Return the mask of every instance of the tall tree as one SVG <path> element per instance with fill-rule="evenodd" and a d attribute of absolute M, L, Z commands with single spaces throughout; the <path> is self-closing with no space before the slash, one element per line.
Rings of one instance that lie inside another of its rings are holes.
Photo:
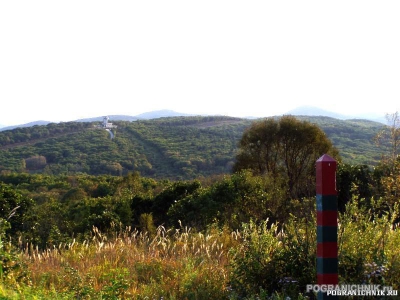
<path fill-rule="evenodd" d="M 400 117 L 398 112 L 391 114 L 386 114 L 387 125 L 375 136 L 375 142 L 378 146 L 382 146 L 388 150 L 386 155 L 385 153 L 382 158 L 382 163 L 386 164 L 390 166 L 394 167 L 397 160 L 397 156 L 399 155 L 400 147 Z"/>
<path fill-rule="evenodd" d="M 278 119 L 276 118 L 268 118 L 261 121 L 255 122 L 245 131 L 239 143 L 239 150 L 233 170 L 238 171 L 244 169 L 251 169 L 255 175 L 266 175 L 278 179 L 280 183 L 284 180 L 290 198 L 296 198 L 315 194 L 315 162 L 322 154 L 329 154 L 339 160 L 339 153 L 334 147 L 323 131 L 316 125 L 306 121 L 301 121 L 292 116 L 284 116 Z"/>
<path fill-rule="evenodd" d="M 375 168 L 376 173 L 380 175 L 380 180 L 379 184 L 382 194 L 387 206 L 389 207 L 399 202 L 400 196 L 400 122 L 400 118 L 399 111 L 391 114 L 386 114 L 387 125 L 375 136 L 375 142 L 384 149 L 388 150 L 382 155 L 381 163 Z"/>

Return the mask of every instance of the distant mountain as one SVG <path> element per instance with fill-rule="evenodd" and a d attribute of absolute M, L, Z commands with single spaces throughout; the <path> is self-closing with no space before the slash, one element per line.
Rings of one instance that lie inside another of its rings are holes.
<path fill-rule="evenodd" d="M 344 114 L 340 114 L 325 110 L 317 107 L 309 106 L 301 106 L 287 112 L 286 114 L 290 115 L 299 116 L 325 116 L 343 120 L 350 118 Z"/>
<path fill-rule="evenodd" d="M 285 113 L 286 115 L 303 116 L 325 116 L 341 120 L 360 119 L 368 120 L 386 124 L 385 117 L 374 114 L 347 115 L 336 113 L 311 106 L 301 106 Z M 135 116 L 123 115 L 108 115 L 110 121 L 126 121 L 130 122 L 140 120 L 148 120 L 167 117 L 180 117 L 201 116 L 199 115 L 182 113 L 171 110 L 165 110 L 159 110 L 147 112 Z M 11 130 L 20 127 L 31 127 L 37 125 L 46 125 L 53 122 L 47 121 L 36 121 L 20 125 L 8 126 L 5 127 L 0 124 L 0 131 Z M 97 116 L 99 117 L 86 118 L 75 120 L 73 122 L 102 122 L 104 117 L 105 116 Z M 245 119 L 258 119 L 255 117 L 246 117 Z"/>
<path fill-rule="evenodd" d="M 170 117 L 189 116 L 194 116 L 194 115 L 176 112 L 171 110 L 158 110 L 156 111 L 152 111 L 140 114 L 135 116 L 136 118 L 141 119 L 145 119 L 149 120 L 150 119 L 154 119 L 164 117 Z"/>
<path fill-rule="evenodd" d="M 151 111 L 134 116 L 124 115 L 108 115 L 110 121 L 127 121 L 129 122 L 136 121 L 140 119 L 146 120 L 155 119 L 163 117 L 167 117 L 190 116 L 194 116 L 194 115 L 176 112 L 171 110 L 159 110 L 155 111 Z M 11 126 L 5 126 L 0 125 L 0 131 L 11 130 L 20 127 L 31 127 L 37 125 L 46 125 L 53 122 L 47 121 L 37 121 L 24 124 Z M 105 116 L 99 116 L 97 117 L 77 119 L 72 122 L 102 122 L 104 117 Z"/>
<path fill-rule="evenodd" d="M 156 111 L 152 111 L 133 116 L 123 115 L 108 115 L 110 121 L 128 121 L 130 122 L 140 120 L 147 120 L 160 118 L 165 117 L 191 116 L 194 116 L 188 114 L 176 112 L 171 110 L 158 110 Z M 104 116 L 100 116 L 98 117 L 89 118 L 74 120 L 77 122 L 100 122 L 103 120 Z"/>
<path fill-rule="evenodd" d="M 122 115 L 108 115 L 110 121 L 129 121 L 129 122 L 138 120 L 138 117 L 134 116 Z M 87 118 L 75 120 L 75 122 L 102 122 L 104 117 L 105 116 L 98 116 L 100 117 Z"/>
<path fill-rule="evenodd" d="M 384 116 L 379 116 L 381 115 L 371 113 L 369 114 L 363 114 L 351 115 L 341 114 L 322 109 L 317 107 L 311 106 L 301 106 L 287 112 L 286 114 L 290 115 L 299 116 L 324 116 L 342 120 L 359 119 L 363 119 L 381 123 L 386 124 L 386 120 Z"/>
<path fill-rule="evenodd" d="M 11 130 L 16 128 L 25 127 L 30 127 L 38 125 L 38 126 L 42 125 L 46 125 L 53 122 L 47 121 L 40 120 L 40 121 L 29 122 L 29 123 L 19 125 L 9 126 L 4 127 L 0 126 L 0 131 Z"/>

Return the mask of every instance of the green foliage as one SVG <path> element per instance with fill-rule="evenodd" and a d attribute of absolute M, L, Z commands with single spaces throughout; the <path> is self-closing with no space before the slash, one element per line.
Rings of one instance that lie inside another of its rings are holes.
<path fill-rule="evenodd" d="M 145 213 L 140 215 L 139 222 L 140 229 L 144 232 L 148 233 L 150 235 L 148 236 L 153 236 L 156 234 L 157 228 L 155 227 L 153 219 L 152 214 L 149 214 Z"/>
<path fill-rule="evenodd" d="M 256 224 L 252 222 L 245 224 L 242 230 L 243 241 L 240 247 L 231 249 L 232 254 L 230 283 L 235 295 L 249 299 L 255 296 L 262 297 L 262 291 L 270 295 L 275 292 L 295 298 L 300 293 L 304 295 L 304 291 L 306 284 L 314 283 L 316 276 L 316 221 L 314 216 L 306 218 L 291 217 L 279 232 L 277 225 L 265 223 Z M 339 283 L 346 284 L 378 284 L 392 287 L 398 289 L 397 277 L 400 271 L 400 256 L 396 245 L 400 237 L 400 232 L 393 224 L 399 213 L 398 204 L 388 213 L 380 216 L 354 198 L 347 204 L 345 212 L 339 217 Z M 379 201 L 372 201 L 372 208 L 380 207 Z"/>
<path fill-rule="evenodd" d="M 117 270 L 112 270 L 107 274 L 105 275 L 109 282 L 109 285 L 104 286 L 101 291 L 101 295 L 102 299 L 108 299 L 112 300 L 123 299 L 128 298 L 126 291 L 129 287 L 129 273 L 127 269 L 120 270 L 116 269 Z"/>
<path fill-rule="evenodd" d="M 203 234 L 183 227 L 177 230 L 159 227 L 151 239 L 148 234 L 127 230 L 108 238 L 96 229 L 89 241 L 68 243 L 40 251 L 34 248 L 19 255 L 19 268 L 24 272 L 8 271 L 9 278 L 15 280 L 17 274 L 22 274 L 24 279 L 13 291 L 13 285 L 8 285 L 10 290 L 5 291 L 0 287 L 0 292 L 10 297 L 16 291 L 44 299 L 144 299 L 148 298 L 183 299 L 284 299 L 289 296 L 293 299 L 305 299 L 305 284 L 315 283 L 316 239 L 316 225 L 315 214 L 309 214 L 309 204 L 303 202 L 297 209 L 303 213 L 290 217 L 285 224 L 273 224 L 267 221 L 244 223 L 241 229 L 233 231 L 213 227 Z M 340 214 L 339 239 L 339 267 L 340 283 L 366 283 L 388 285 L 397 290 L 400 271 L 398 244 L 400 240 L 400 233 L 392 224 L 399 211 L 397 205 L 387 214 L 379 216 L 371 209 L 367 209 L 356 198 L 347 204 L 346 212 Z M 372 201 L 372 207 L 379 207 L 380 203 Z M 376 270 L 381 271 L 380 276 L 373 275 Z"/>
<path fill-rule="evenodd" d="M 270 118 L 256 122 L 244 132 L 242 139 L 240 141 L 240 147 L 234 167 L 235 171 L 246 169 L 250 169 L 256 174 L 283 178 L 287 184 L 288 197 L 294 199 L 306 196 L 311 196 L 315 190 L 315 162 L 322 154 L 330 154 L 334 157 L 339 158 L 338 152 L 334 147 L 323 131 L 318 126 L 306 121 L 300 121 L 292 116 L 284 116 L 278 119 Z"/>
<path fill-rule="evenodd" d="M 12 174 L 8 175 L 2 175 L 0 179 L 8 184 L 0 183 L 0 205 L 5 213 L 9 213 L 13 208 L 17 207 L 10 221 L 12 226 L 7 232 L 15 241 L 18 237 L 21 244 L 33 243 L 43 247 L 54 245 L 70 240 L 73 236 L 82 238 L 91 232 L 93 226 L 97 226 L 106 232 L 112 223 L 124 226 L 138 226 L 140 214 L 151 213 L 153 189 L 162 189 L 162 184 L 158 185 L 155 180 L 141 177 L 137 174 L 132 174 L 122 177 L 81 175 L 67 176 L 56 176 L 37 174 L 30 175 L 24 174 Z"/>
<path fill-rule="evenodd" d="M 374 139 L 375 143 L 380 147 L 382 152 L 383 152 L 382 156 L 382 160 L 389 165 L 394 165 L 395 162 L 399 154 L 400 148 L 400 117 L 398 112 L 391 114 L 386 114 L 387 125 L 382 128 L 376 135 Z"/>
<path fill-rule="evenodd" d="M 244 170 L 233 174 L 192 180 L 159 180 L 143 177 L 136 171 L 123 176 L 75 174 L 62 175 L 15 173 L 0 175 L 0 251 L 1 265 L 0 294 L 10 298 L 89 299 L 197 299 L 283 299 L 287 297 L 304 299 L 305 285 L 315 282 L 316 227 L 315 214 L 315 197 L 292 199 L 287 197 L 287 183 L 284 176 L 259 176 Z M 341 283 L 371 283 L 388 285 L 397 290 L 400 276 L 399 235 L 399 168 L 397 162 L 390 166 L 383 164 L 374 170 L 365 165 L 350 165 L 339 163 L 337 186 L 342 205 L 339 217 L 339 272 Z M 165 126 L 176 126 L 170 119 L 158 121 Z M 199 126 L 204 123 L 200 122 L 186 125 Z M 178 123 L 188 121 L 183 117 Z M 221 165 L 226 162 L 220 157 Z M 381 276 L 375 276 L 377 270 Z"/>
<path fill-rule="evenodd" d="M 0 153 L 0 170 L 39 172 L 50 174 L 70 174 L 82 172 L 93 174 L 100 174 L 121 175 L 130 172 L 137 171 L 146 176 L 152 176 L 160 178 L 193 178 L 199 175 L 204 175 L 219 173 L 229 173 L 232 164 L 237 142 L 244 127 L 248 125 L 251 121 L 225 117 L 192 117 L 187 119 L 181 118 L 162 119 L 153 121 L 123 122 L 118 123 L 119 132 L 115 139 L 110 140 L 107 132 L 99 129 L 95 130 L 93 124 L 87 123 L 65 123 L 59 124 L 58 132 L 56 123 L 22 130 L 25 134 L 16 142 L 14 135 L 20 134 L 20 130 L 0 132 L 0 149 L 5 150 Z M 35 164 L 39 157 L 44 158 L 40 164 Z M 47 131 L 47 134 L 35 134 L 41 131 Z"/>
<path fill-rule="evenodd" d="M 232 271 L 230 278 L 231 280 L 232 289 L 241 296 L 249 295 L 259 290 L 260 287 L 272 290 L 277 286 L 280 279 L 279 275 L 283 273 L 282 270 L 284 262 L 279 262 L 278 257 L 281 250 L 280 241 L 276 238 L 277 234 L 277 227 L 275 226 L 268 230 L 268 223 L 263 223 L 258 226 L 252 222 L 243 228 L 244 240 L 241 248 L 233 251 L 233 258 L 231 267 Z"/>
<path fill-rule="evenodd" d="M 0 219 L 8 221 L 10 225 L 6 232 L 8 234 L 13 235 L 17 235 L 17 233 L 21 233 L 26 230 L 29 230 L 26 225 L 26 221 L 28 221 L 29 212 L 33 206 L 33 201 L 28 198 L 23 196 L 19 191 L 15 189 L 11 186 L 0 182 Z"/>
<path fill-rule="evenodd" d="M 341 163 L 339 162 L 336 177 L 336 185 L 338 192 L 338 203 L 339 211 L 344 211 L 347 203 L 355 196 L 361 199 L 365 199 L 366 202 L 369 203 L 373 195 L 379 196 L 379 190 L 381 175 L 378 176 L 376 172 L 367 166 L 365 165 L 352 165 Z"/>
<path fill-rule="evenodd" d="M 37 155 L 25 159 L 25 160 L 24 164 L 27 170 L 33 170 L 33 171 L 42 169 L 46 166 L 47 162 L 46 157 L 41 155 Z M 54 161 L 55 161 L 55 159 L 51 159 Z"/>
<path fill-rule="evenodd" d="M 393 243 L 397 242 L 400 236 L 400 232 L 393 227 L 394 221 L 399 215 L 399 206 L 397 204 L 389 211 L 382 215 L 379 210 L 381 200 L 378 201 L 372 200 L 371 208 L 368 208 L 355 198 L 346 205 L 346 212 L 340 215 L 338 239 L 339 247 L 339 274 L 342 282 L 351 283 L 357 283 L 361 282 L 373 284 L 379 284 L 392 286 L 397 290 L 399 286 L 392 276 L 399 273 L 398 266 L 399 254 L 394 252 L 392 248 Z"/>
<path fill-rule="evenodd" d="M 317 125 L 322 129 L 338 150 L 343 161 L 348 164 L 373 166 L 379 163 L 381 159 L 382 149 L 386 149 L 387 144 L 383 143 L 381 148 L 374 142 L 376 135 L 384 129 L 384 124 L 372 121 L 355 119 L 353 120 L 340 120 L 328 117 L 320 116 L 321 117 L 295 116 L 300 120 L 305 120 Z"/>
<path fill-rule="evenodd" d="M 258 220 L 264 219 L 270 215 L 268 209 L 276 210 L 269 206 L 272 202 L 268 195 L 262 178 L 257 176 L 253 176 L 249 171 L 243 171 L 228 176 L 224 176 L 221 180 L 214 183 L 207 187 L 195 189 L 194 192 L 177 199 L 168 210 L 167 214 L 171 224 L 176 225 L 180 222 L 198 228 L 203 229 L 212 223 L 217 223 L 221 226 L 226 225 L 230 228 L 239 228 L 243 222 L 247 222 L 252 218 Z"/>
<path fill-rule="evenodd" d="M 154 198 L 151 211 L 154 213 L 155 219 L 158 224 L 167 223 L 167 213 L 171 206 L 187 196 L 192 194 L 201 187 L 200 182 L 196 181 L 188 182 L 178 181 L 172 183 L 157 195 Z"/>
<path fill-rule="evenodd" d="M 11 211 L 8 216 L 4 217 L 0 217 L 0 282 L 4 282 L 11 286 L 17 284 L 21 282 L 26 283 L 26 273 L 23 268 L 22 263 L 20 259 L 19 254 L 15 246 L 10 241 L 6 242 L 7 237 L 6 232 L 11 230 L 11 226 L 9 220 L 14 216 L 15 212 L 18 207 L 17 207 Z"/>
<path fill-rule="evenodd" d="M 233 258 L 231 261 L 231 272 L 230 280 L 231 286 L 236 295 L 243 296 L 256 295 L 261 296 L 263 292 L 269 295 L 278 292 L 291 297 L 297 297 L 298 293 L 303 293 L 307 283 L 314 282 L 316 276 L 315 265 L 316 256 L 315 249 L 316 242 L 315 219 L 301 219 L 291 218 L 279 232 L 279 227 L 275 224 L 270 224 L 266 221 L 257 225 L 252 222 L 245 224 L 242 231 L 243 235 L 243 242 L 240 247 L 232 250 Z M 260 294 L 256 293 L 260 290 Z"/>

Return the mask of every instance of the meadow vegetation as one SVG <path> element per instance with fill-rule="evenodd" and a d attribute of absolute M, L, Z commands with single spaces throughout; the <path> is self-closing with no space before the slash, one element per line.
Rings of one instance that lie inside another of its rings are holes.
<path fill-rule="evenodd" d="M 306 198 L 299 201 L 293 200 L 288 207 L 275 199 L 280 194 L 267 193 L 268 182 L 263 182 L 261 177 L 242 172 L 204 183 L 196 181 L 182 182 L 153 182 L 136 174 L 125 178 L 106 177 L 111 195 L 94 198 L 87 192 L 100 193 L 91 184 L 99 187 L 99 178 L 86 175 L 68 179 L 79 186 L 86 200 L 82 201 L 73 198 L 67 187 L 62 188 L 54 176 L 25 175 L 23 179 L 32 181 L 19 191 L 11 184 L 2 184 L 1 205 L 10 201 L 10 196 L 17 200 L 15 210 L 9 209 L 2 219 L 2 231 L 0 248 L 1 268 L 1 283 L 0 294 L 5 299 L 261 299 L 314 296 L 305 294 L 306 284 L 315 283 L 316 240 L 315 199 Z M 398 218 L 398 201 L 393 201 L 393 194 L 384 188 L 380 198 L 360 198 L 353 184 L 351 196 L 340 215 L 339 228 L 339 280 L 344 283 L 372 283 L 388 285 L 399 290 L 400 264 Z M 193 204 L 186 208 L 188 226 L 180 220 L 175 206 L 181 202 Z M 151 207 L 161 198 L 167 199 L 164 213 Z M 53 188 L 36 194 L 42 183 L 52 179 Z M 265 212 L 251 204 L 264 200 Z M 26 209 L 23 215 L 18 214 L 18 209 Z M 8 179 L 15 182 L 17 174 Z M 230 213 L 223 213 L 224 206 Z M 24 222 L 21 228 L 16 222 Z M 34 201 L 26 201 L 30 196 Z M 57 178 L 62 182 L 65 178 Z"/>
<path fill-rule="evenodd" d="M 297 193 L 289 189 L 287 177 L 278 172 L 261 174 L 250 169 L 240 168 L 233 173 L 184 180 L 158 179 L 135 172 L 122 175 L 54 174 L 7 172 L 0 174 L 0 299 L 260 299 L 315 299 L 315 294 L 306 294 L 306 285 L 316 283 L 316 217 L 315 198 L 299 189 Z M 349 165 L 339 159 L 336 177 L 337 183 L 339 210 L 338 243 L 339 251 L 339 281 L 345 284 L 380 284 L 399 289 L 400 267 L 399 193 L 400 187 L 400 159 L 384 160 L 374 168 L 363 165 Z M 308 167 L 300 178 L 309 184 L 315 179 Z M 305 151 L 313 157 L 319 154 Z"/>

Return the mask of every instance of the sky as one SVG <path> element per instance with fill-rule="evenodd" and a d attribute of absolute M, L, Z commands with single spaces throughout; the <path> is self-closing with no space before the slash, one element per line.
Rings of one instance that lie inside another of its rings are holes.
<path fill-rule="evenodd" d="M 366 113 L 381 115 L 400 111 L 400 1 L 339 0 L 333 1 L 293 1 L 181 0 L 112 1 L 98 0 L 41 1 L 0 1 L 0 124 L 9 126 L 40 120 L 56 122 L 108 115 L 135 115 L 154 110 L 168 109 L 183 113 L 227 115 L 241 117 L 263 117 L 282 114 L 299 106 L 308 105 L 348 115 Z"/>

